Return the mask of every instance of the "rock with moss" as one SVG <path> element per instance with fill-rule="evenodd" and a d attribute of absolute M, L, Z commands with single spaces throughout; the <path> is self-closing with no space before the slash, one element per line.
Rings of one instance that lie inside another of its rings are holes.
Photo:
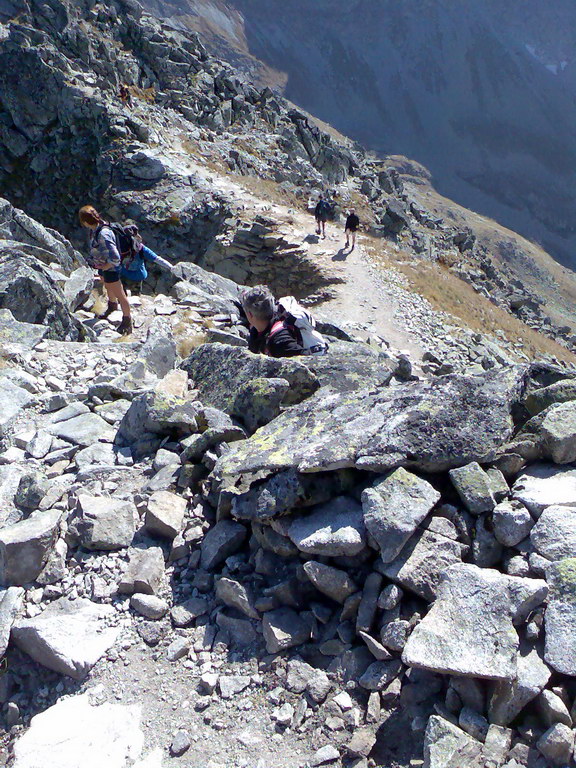
<path fill-rule="evenodd" d="M 10 310 L 4 308 L 0 310 L 0 348 L 8 348 L 14 349 L 18 352 L 31 349 L 48 335 L 48 329 L 46 326 L 17 321 Z"/>
<path fill-rule="evenodd" d="M 56 279 L 58 275 L 47 268 L 36 258 L 26 255 L 12 243 L 7 253 L 3 253 L 0 240 L 0 308 L 9 309 L 15 319 L 21 322 L 43 325 L 48 329 L 45 337 L 63 341 L 78 341 L 85 338 L 86 331 L 83 325 L 73 316 L 68 307 L 59 283 Z"/>
<path fill-rule="evenodd" d="M 314 355 L 303 358 L 303 362 L 317 377 L 322 386 L 329 386 L 339 392 L 357 391 L 373 385 L 386 386 L 390 383 L 396 369 L 396 363 L 368 346 L 363 344 L 340 341 L 330 345 L 328 355 Z"/>
<path fill-rule="evenodd" d="M 538 432 L 541 439 L 543 454 L 545 458 L 550 458 L 555 464 L 569 464 L 576 461 L 576 401 L 572 400 L 564 403 L 552 405 L 536 418 L 541 419 Z"/>
<path fill-rule="evenodd" d="M 198 431 L 198 417 L 200 410 L 199 404 L 191 399 L 186 397 L 158 391 L 153 391 L 138 396 L 134 399 L 119 425 L 117 436 L 117 442 L 124 445 L 133 445 L 147 436 L 157 436 L 172 435 L 179 438 Z"/>
<path fill-rule="evenodd" d="M 320 472 L 348 467 L 379 472 L 401 466 L 417 468 L 429 472 L 442 471 L 474 460 L 489 459 L 510 436 L 513 429 L 511 410 L 523 388 L 525 370 L 520 366 L 503 371 L 489 372 L 476 376 L 447 376 L 428 382 L 416 382 L 400 388 L 376 388 L 344 393 L 323 390 L 299 405 L 289 409 L 219 460 L 215 471 L 224 486 L 237 483 L 238 476 L 264 472 L 272 473 L 296 467 L 301 473 Z"/>
<path fill-rule="evenodd" d="M 481 468 L 477 462 L 472 462 L 464 466 L 452 469 L 449 474 L 453 484 L 466 508 L 473 514 L 478 515 L 493 510 L 496 504 L 490 480 L 486 472 Z"/>
<path fill-rule="evenodd" d="M 550 597 L 545 616 L 545 660 L 556 671 L 566 675 L 576 676 L 576 558 L 566 558 L 551 564 L 546 571 L 546 578 L 550 588 Z"/>
<path fill-rule="evenodd" d="M 513 604 L 507 583 L 497 571 L 462 563 L 449 568 L 442 576 L 435 602 L 426 617 L 413 631 L 405 646 L 402 658 L 405 664 L 436 672 L 498 680 L 514 680 L 517 672 L 516 664 L 519 640 L 512 623 Z"/>
<path fill-rule="evenodd" d="M 290 388 L 286 393 L 284 401 L 287 405 L 298 403 L 313 394 L 320 386 L 317 378 L 300 360 L 293 358 L 276 359 L 262 355 L 256 355 L 243 348 L 216 343 L 203 345 L 197 348 L 181 365 L 199 392 L 200 399 L 208 405 L 214 406 L 231 414 L 235 413 L 235 405 L 238 392 L 243 385 L 256 379 L 264 378 L 283 379 L 289 382 Z"/>
<path fill-rule="evenodd" d="M 251 433 L 268 423 L 278 416 L 281 410 L 281 403 L 290 389 L 290 384 L 286 379 L 278 378 L 264 378 L 260 377 L 246 382 L 240 386 L 234 401 L 233 412 L 246 426 Z"/>
<path fill-rule="evenodd" d="M 362 503 L 366 527 L 379 549 L 382 560 L 386 563 L 394 560 L 417 527 L 440 499 L 440 495 L 431 484 L 402 468 L 398 468 L 383 478 L 379 479 L 372 487 L 365 490 L 362 495 Z"/>
<path fill-rule="evenodd" d="M 559 381 L 546 387 L 542 387 L 531 392 L 524 401 L 524 405 L 531 415 L 536 415 L 550 406 L 556 404 L 576 400 L 576 377 Z"/>

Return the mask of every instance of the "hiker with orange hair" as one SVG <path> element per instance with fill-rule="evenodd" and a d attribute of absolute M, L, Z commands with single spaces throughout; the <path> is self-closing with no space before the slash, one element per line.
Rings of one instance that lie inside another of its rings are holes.
<path fill-rule="evenodd" d="M 91 205 L 86 205 L 79 210 L 79 218 L 81 225 L 89 231 L 89 238 L 90 252 L 88 260 L 91 266 L 97 269 L 104 283 L 108 298 L 108 306 L 106 312 L 98 317 L 102 319 L 106 318 L 120 306 L 122 310 L 123 318 L 116 330 L 123 335 L 133 332 L 130 306 L 120 278 L 121 262 L 121 257 L 114 232 L 110 226 Z"/>

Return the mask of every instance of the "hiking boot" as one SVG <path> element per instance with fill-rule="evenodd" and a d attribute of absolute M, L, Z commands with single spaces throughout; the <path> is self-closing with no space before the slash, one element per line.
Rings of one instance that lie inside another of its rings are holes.
<path fill-rule="evenodd" d="M 116 328 L 117 332 L 123 335 L 132 333 L 133 329 L 131 318 L 127 316 L 123 316 L 121 323 Z"/>
<path fill-rule="evenodd" d="M 106 310 L 104 313 L 97 316 L 98 319 L 106 319 L 114 312 L 118 310 L 118 303 L 113 302 L 109 302 Z"/>

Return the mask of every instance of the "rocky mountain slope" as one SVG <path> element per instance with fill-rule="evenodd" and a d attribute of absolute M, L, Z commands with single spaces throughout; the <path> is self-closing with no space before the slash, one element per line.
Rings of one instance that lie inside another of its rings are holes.
<path fill-rule="evenodd" d="M 359 0 L 352 2 L 292 2 L 249 0 L 229 0 L 227 14 L 223 3 L 187 0 L 160 3 L 150 0 L 146 7 L 159 10 L 177 23 L 208 29 L 217 51 L 227 50 L 231 60 L 245 66 L 252 75 L 259 75 L 254 59 L 264 62 L 260 73 L 264 81 L 271 82 L 271 69 L 277 71 L 275 81 L 289 99 L 378 152 L 406 155 L 429 167 L 441 193 L 542 244 L 558 261 L 575 268 L 572 215 L 575 191 L 570 172 L 575 151 L 572 132 L 576 67 L 573 55 L 575 20 L 574 4 L 564 1 L 551 6 L 538 0 L 508 2 L 447 2 L 440 0 L 421 4 Z"/>
<path fill-rule="evenodd" d="M 306 768 L 319 765 L 398 768 L 533 767 L 573 764 L 576 616 L 574 611 L 576 378 L 571 330 L 560 330 L 528 286 L 500 267 L 481 231 L 426 207 L 414 182 L 403 183 L 397 168 L 319 130 L 307 116 L 267 90 L 259 90 L 206 53 L 199 39 L 154 20 L 131 1 L 102 6 L 52 1 L 18 5 L 0 34 L 1 174 L 7 200 L 0 200 L 0 642 L 1 762 L 13 768 L 169 768 Z M 141 296 L 130 296 L 136 325 L 133 336 L 120 338 L 111 319 L 98 320 L 102 289 L 84 262 L 75 223 L 77 205 L 88 200 L 138 222 L 147 242 L 172 261 L 171 271 L 152 271 Z M 331 351 L 324 357 L 276 360 L 249 353 L 237 302 L 244 287 L 260 280 L 313 306 Z M 408 275 L 421 268 L 430 286 L 439 278 L 494 325 L 474 330 L 415 291 Z M 311 231 L 308 197 L 327 187 L 335 193 L 336 218 L 321 241 Z M 341 249 L 341 209 L 356 204 L 367 224 L 354 254 Z M 117 98 L 120 79 L 131 85 L 131 105 Z"/>

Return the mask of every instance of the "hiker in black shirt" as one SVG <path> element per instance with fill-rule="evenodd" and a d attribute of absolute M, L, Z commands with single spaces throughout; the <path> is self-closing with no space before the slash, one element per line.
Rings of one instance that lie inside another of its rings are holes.
<path fill-rule="evenodd" d="M 345 228 L 346 242 L 346 248 L 350 247 L 350 237 L 352 241 L 351 250 L 354 250 L 356 242 L 356 233 L 358 229 L 360 224 L 360 220 L 356 214 L 354 209 L 351 209 L 348 216 L 346 220 Z"/>
<path fill-rule="evenodd" d="M 326 236 L 325 231 L 325 226 L 330 214 L 331 209 L 329 204 L 321 194 L 315 209 L 314 213 L 316 221 L 316 234 L 321 235 L 324 240 Z"/>
<path fill-rule="evenodd" d="M 297 356 L 304 354 L 304 349 L 287 326 L 286 322 L 278 317 L 276 303 L 270 291 L 264 286 L 256 286 L 246 292 L 242 298 L 243 308 L 250 326 L 249 350 L 254 353 L 265 354 L 275 358 Z"/>

